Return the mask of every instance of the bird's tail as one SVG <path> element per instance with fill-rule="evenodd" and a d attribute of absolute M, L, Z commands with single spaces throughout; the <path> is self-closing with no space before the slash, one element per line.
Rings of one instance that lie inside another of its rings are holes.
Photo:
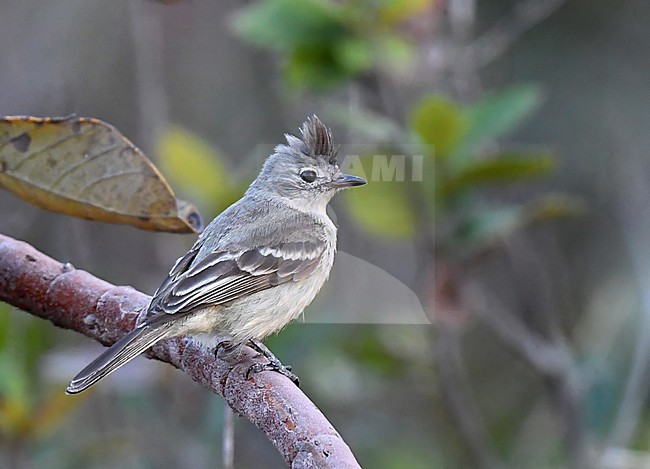
<path fill-rule="evenodd" d="M 153 325 L 143 325 L 135 329 L 123 337 L 102 354 L 94 360 L 80 372 L 69 384 L 66 390 L 66 394 L 76 394 L 82 392 L 95 383 L 127 363 L 160 340 L 165 338 L 172 321 Z"/>

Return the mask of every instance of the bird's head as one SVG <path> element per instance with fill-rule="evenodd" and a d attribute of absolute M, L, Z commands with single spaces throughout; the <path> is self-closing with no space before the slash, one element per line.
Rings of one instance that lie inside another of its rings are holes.
<path fill-rule="evenodd" d="M 337 151 L 333 144 L 330 130 L 314 115 L 303 124 L 300 130 L 301 138 L 286 134 L 287 144 L 277 145 L 274 153 L 268 157 L 257 179 L 251 186 L 251 190 L 268 191 L 272 194 L 288 199 L 294 204 L 316 205 L 325 207 L 334 195 L 341 189 L 366 184 L 365 180 L 359 177 L 342 173 L 337 162 Z"/>

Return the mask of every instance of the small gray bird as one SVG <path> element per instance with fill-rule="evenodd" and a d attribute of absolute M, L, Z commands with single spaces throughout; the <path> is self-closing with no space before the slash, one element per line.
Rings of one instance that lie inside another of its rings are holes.
<path fill-rule="evenodd" d="M 128 362 L 160 340 L 186 334 L 207 346 L 214 346 L 218 338 L 226 336 L 233 347 L 247 343 L 269 358 L 269 364 L 252 370 L 273 369 L 295 378 L 259 341 L 277 331 L 299 316 L 312 301 L 329 276 L 336 249 L 337 229 L 326 213 L 327 204 L 340 189 L 367 183 L 362 178 L 342 173 L 338 166 L 330 130 L 314 115 L 300 128 L 302 139 L 286 134 L 287 144 L 277 146 L 274 153 L 267 159 L 260 173 L 241 198 L 213 220 L 186 254 L 179 258 L 153 297 L 143 318 L 135 329 L 117 342 L 80 372 L 67 386 L 67 394 L 79 393 Z"/>

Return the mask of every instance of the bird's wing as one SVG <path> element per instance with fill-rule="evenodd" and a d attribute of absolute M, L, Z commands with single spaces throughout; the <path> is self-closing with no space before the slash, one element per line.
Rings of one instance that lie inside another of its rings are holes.
<path fill-rule="evenodd" d="M 325 241 L 315 238 L 311 241 L 286 242 L 239 252 L 225 251 L 213 252 L 196 261 L 198 250 L 191 251 L 179 260 L 152 299 L 150 311 L 172 314 L 189 312 L 206 306 L 223 304 L 290 281 L 298 281 L 307 277 L 316 269 L 326 247 Z"/>
<path fill-rule="evenodd" d="M 180 276 L 187 271 L 198 254 L 203 243 L 201 239 L 199 239 L 186 254 L 179 258 L 177 260 L 172 268 L 163 282 L 153 295 L 151 304 L 171 286 L 174 281 L 178 280 Z"/>

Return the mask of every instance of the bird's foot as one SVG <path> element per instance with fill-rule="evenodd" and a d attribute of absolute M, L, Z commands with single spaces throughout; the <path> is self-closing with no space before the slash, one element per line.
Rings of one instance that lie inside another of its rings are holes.
<path fill-rule="evenodd" d="M 291 366 L 285 366 L 280 361 L 262 342 L 256 339 L 251 339 L 249 342 L 249 346 L 259 353 L 260 356 L 264 356 L 268 361 L 267 363 L 256 363 L 250 366 L 246 372 L 246 379 L 249 379 L 250 375 L 256 373 L 263 371 L 274 371 L 279 373 L 290 379 L 296 386 L 299 386 L 299 379 L 291 370 Z"/>
<path fill-rule="evenodd" d="M 224 355 L 229 355 L 239 347 L 232 342 L 228 340 L 219 341 L 214 349 L 214 354 L 215 358 L 219 358 Z"/>

